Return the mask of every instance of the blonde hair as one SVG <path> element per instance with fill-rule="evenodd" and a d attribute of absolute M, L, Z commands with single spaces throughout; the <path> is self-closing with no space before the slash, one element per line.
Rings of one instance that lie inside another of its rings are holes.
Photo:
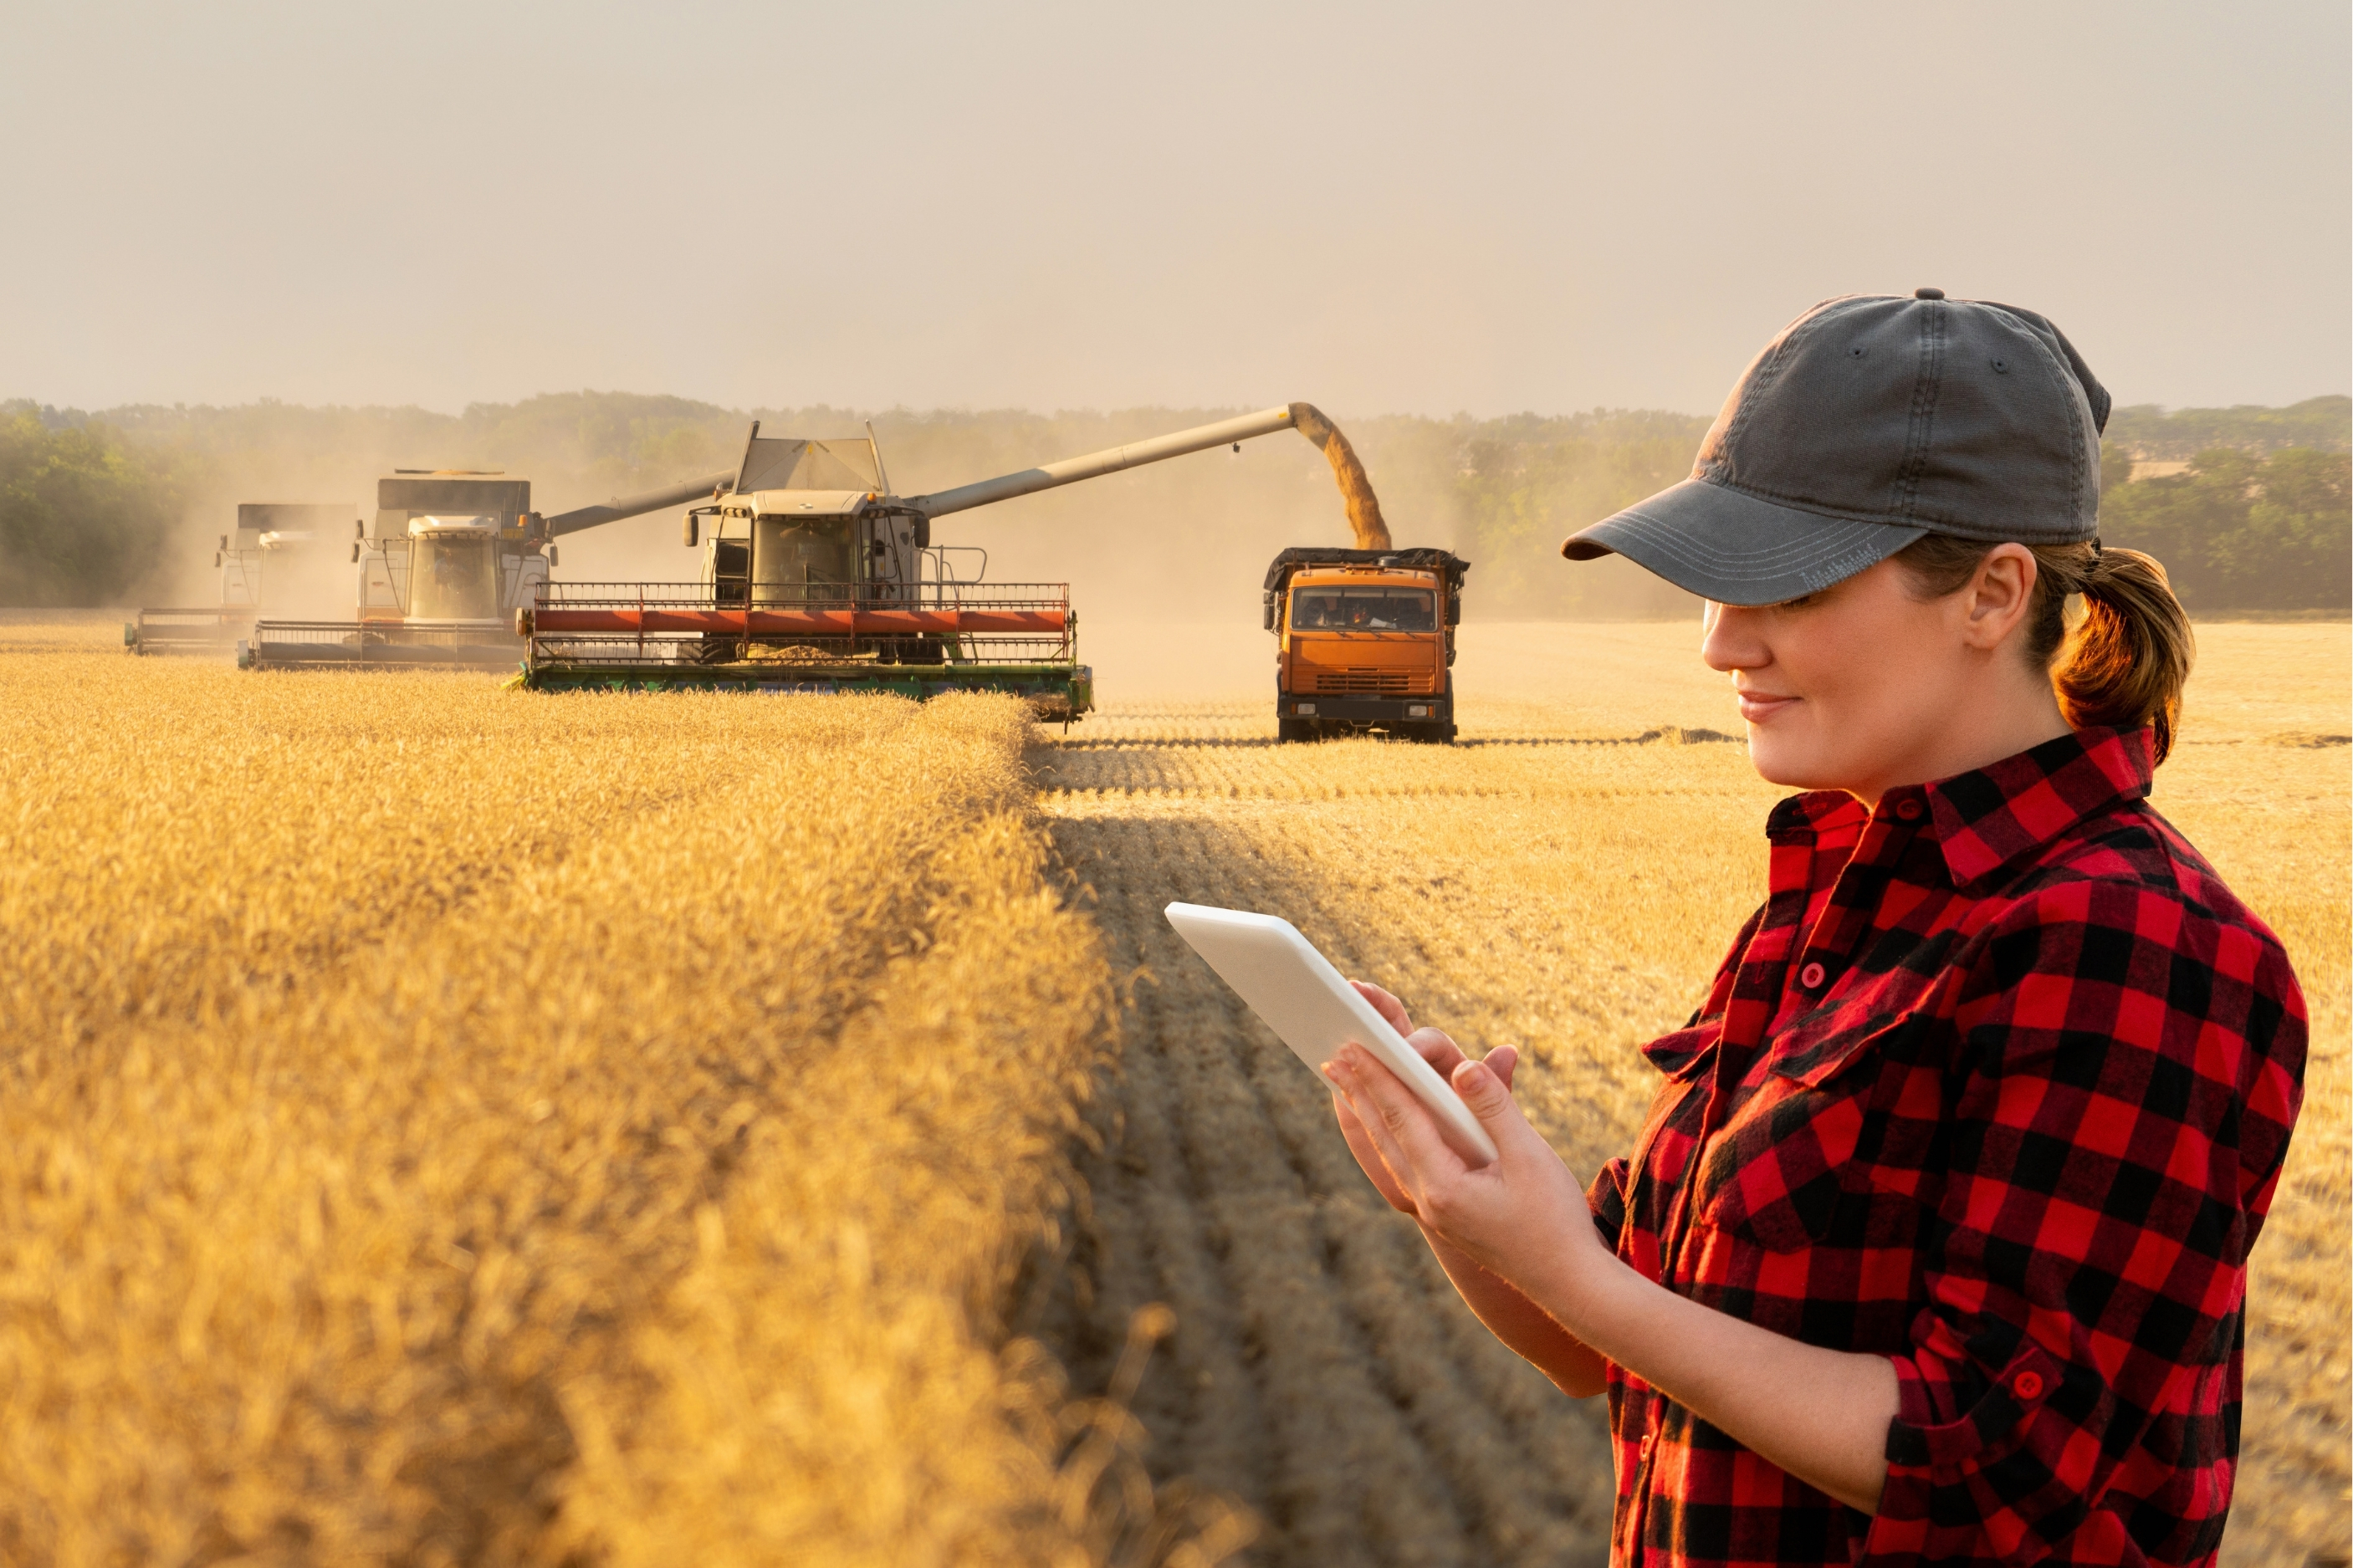
<path fill-rule="evenodd" d="M 2155 762 L 2162 763 L 2170 752 L 2195 649 L 2189 621 L 2158 560 L 2138 551 L 2103 548 L 2096 540 L 2082 543 L 2028 546 L 2038 565 L 2024 654 L 2048 670 L 2063 716 L 2072 727 L 2152 728 Z M 1995 545 L 1931 532 L 1897 553 L 1921 598 L 1941 598 L 1964 587 Z M 2072 629 L 2067 626 L 2067 601 L 2081 595 L 2085 613 Z"/>

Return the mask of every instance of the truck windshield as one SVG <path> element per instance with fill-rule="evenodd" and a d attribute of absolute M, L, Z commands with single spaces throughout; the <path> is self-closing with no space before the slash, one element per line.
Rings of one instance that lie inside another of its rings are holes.
<path fill-rule="evenodd" d="M 1295 630 L 1433 631 L 1436 626 L 1433 594 L 1427 590 L 1388 587 L 1301 587 L 1293 593 L 1292 627 Z"/>

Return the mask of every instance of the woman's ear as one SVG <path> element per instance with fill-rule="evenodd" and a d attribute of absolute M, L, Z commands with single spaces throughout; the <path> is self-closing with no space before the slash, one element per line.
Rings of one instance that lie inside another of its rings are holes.
<path fill-rule="evenodd" d="M 2001 645 L 2028 615 L 2040 569 L 2031 552 L 2020 543 L 2005 542 L 1988 552 L 1969 584 L 1962 635 L 1967 647 L 1989 650 Z"/>

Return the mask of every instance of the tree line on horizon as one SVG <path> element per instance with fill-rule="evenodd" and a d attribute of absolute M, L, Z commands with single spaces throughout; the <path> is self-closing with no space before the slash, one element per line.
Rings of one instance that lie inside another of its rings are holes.
<path fill-rule="evenodd" d="M 545 511 L 732 466 L 752 416 L 771 433 L 852 434 L 875 422 L 896 489 L 908 494 L 1221 417 L 1235 409 L 1153 409 L 1089 412 L 849 410 L 821 405 L 744 414 L 679 397 L 582 392 L 470 406 L 456 416 L 417 408 L 306 407 L 269 401 L 232 407 L 132 405 L 87 415 L 20 400 L 0 405 L 0 605 L 115 605 L 135 600 L 192 516 L 217 517 L 241 500 L 329 500 L 247 489 L 352 488 L 349 474 L 406 467 L 499 468 L 534 479 L 534 501 Z M 1600 410 L 1559 416 L 1380 416 L 1344 421 L 1404 542 L 1446 544 L 1474 562 L 1477 612 L 1482 618 L 1631 617 L 1683 612 L 1691 601 L 1649 577 L 1564 570 L 1556 550 L 1566 534 L 1686 476 L 1708 418 L 1661 411 Z M 2116 409 L 2104 443 L 2102 539 L 2158 556 L 2193 613 L 2332 612 L 2353 608 L 2353 398 L 2331 395 L 2280 408 Z M 2157 477 L 2131 477 L 2151 464 L 2185 466 Z"/>

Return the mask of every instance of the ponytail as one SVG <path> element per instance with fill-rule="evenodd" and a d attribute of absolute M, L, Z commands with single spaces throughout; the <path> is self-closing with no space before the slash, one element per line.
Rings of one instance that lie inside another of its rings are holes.
<path fill-rule="evenodd" d="M 2158 561 L 2137 550 L 2105 550 L 2096 540 L 2084 543 L 2028 546 L 2038 564 L 2024 652 L 2049 671 L 2063 715 L 2071 727 L 2152 728 L 2154 762 L 2161 763 L 2170 752 L 2194 651 L 2190 624 Z M 1992 546 L 1932 532 L 1897 553 L 1924 598 L 1944 597 L 1967 584 Z M 2072 630 L 2067 626 L 2066 602 L 2080 594 L 2084 613 Z"/>
<path fill-rule="evenodd" d="M 2161 763 L 2170 752 L 2195 647 L 2189 619 L 2158 560 L 2136 550 L 2102 550 L 2095 541 L 2092 545 L 2034 550 L 2054 603 L 2066 592 L 2083 594 L 2085 614 L 2061 646 L 2052 677 L 2063 715 L 2073 728 L 2092 725 L 2129 728 L 2146 724 L 2153 728 L 2154 761 Z M 2070 551 L 2089 557 L 2082 562 L 2050 559 Z M 2044 597 L 2040 580 L 2036 597 Z"/>

